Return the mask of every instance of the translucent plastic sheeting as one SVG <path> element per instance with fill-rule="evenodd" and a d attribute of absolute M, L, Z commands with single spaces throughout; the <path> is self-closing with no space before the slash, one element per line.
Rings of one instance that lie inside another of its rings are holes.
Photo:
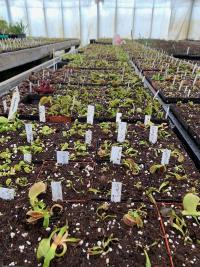
<path fill-rule="evenodd" d="M 80 38 L 83 45 L 87 44 L 91 38 L 113 37 L 115 33 L 119 33 L 124 38 L 130 38 L 132 33 L 132 38 L 145 38 L 170 39 L 177 40 L 190 38 L 200 40 L 200 0 L 30 0 L 0 0 L 0 16 L 10 22 L 15 22 L 21 20 L 27 25 L 27 34 L 34 36 L 61 37 L 72 38 Z"/>

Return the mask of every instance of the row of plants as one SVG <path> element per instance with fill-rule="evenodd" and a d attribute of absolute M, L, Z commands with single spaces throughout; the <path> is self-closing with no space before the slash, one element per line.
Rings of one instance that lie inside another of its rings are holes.
<path fill-rule="evenodd" d="M 57 38 L 32 38 L 30 37 L 26 38 L 22 38 L 18 37 L 20 38 L 8 38 L 0 40 L 0 53 L 14 51 L 31 48 L 55 43 L 65 41 L 65 39 Z"/>
<path fill-rule="evenodd" d="M 199 120 L 199 103 L 200 99 L 199 78 L 200 71 L 198 66 L 193 64 L 189 64 L 184 61 L 175 59 L 157 51 L 149 49 L 145 52 L 145 47 L 137 44 L 132 45 L 128 45 L 126 49 L 128 49 L 131 57 L 131 49 L 133 50 L 135 45 L 137 49 L 134 52 L 133 59 L 137 65 L 156 90 L 160 92 L 160 96 L 167 102 L 174 104 L 169 107 L 173 113 L 177 118 L 185 129 L 196 143 L 198 146 L 200 143 Z M 154 60 L 152 66 L 147 58 L 144 62 L 143 58 L 147 53 L 151 53 L 155 56 L 156 60 Z M 158 64 L 160 62 L 161 66 L 160 68 Z"/>
<path fill-rule="evenodd" d="M 83 49 L 82 63 L 77 64 L 81 54 L 77 54 L 69 64 L 57 70 L 44 70 L 38 73 L 34 73 L 18 87 L 21 98 L 15 119 L 11 121 L 7 119 L 8 112 L 5 108 L 5 102 L 9 108 L 12 92 L 1 98 L 0 130 L 1 134 L 0 143 L 0 197 L 0 240 L 2 244 L 0 255 L 4 265 L 13 266 L 65 266 L 66 262 L 71 266 L 148 266 L 199 266 L 200 260 L 198 255 L 199 245 L 199 172 L 185 150 L 184 146 L 164 118 L 165 116 L 159 103 L 151 95 L 130 67 L 124 60 L 125 56 L 123 48 L 93 44 Z M 63 123 L 41 122 L 34 115 L 38 115 L 38 104 L 46 107 L 46 116 L 61 115 L 71 119 Z M 100 60 L 102 54 L 107 56 L 102 59 L 113 67 L 111 71 L 90 69 Z M 121 202 L 113 201 L 113 182 L 122 182 Z M 87 123 L 80 118 L 88 115 L 87 108 L 89 104 L 95 106 L 94 115 L 94 123 Z M 121 149 L 121 160 L 115 165 L 110 159 L 113 146 Z M 57 151 L 68 152 L 69 162 L 65 164 L 58 164 Z M 14 199 L 2 200 L 1 189 L 15 190 Z M 88 86 L 79 83 L 84 77 L 98 84 Z M 163 154 L 166 149 L 170 152 L 169 163 L 163 162 Z M 119 134 L 122 123 L 126 118 L 127 122 L 124 136 Z M 152 125 L 159 131 L 152 142 L 151 135 Z M 119 79 L 123 76 L 123 85 L 113 85 L 115 78 Z M 160 121 L 146 120 L 145 115 L 163 119 Z M 89 130 L 93 137 L 88 141 L 86 137 Z M 30 114 L 29 119 L 20 119 L 20 116 Z M 99 79 L 105 79 L 106 83 L 98 85 Z M 118 69 L 115 68 L 115 60 L 120 63 Z M 31 126 L 31 134 L 27 132 L 27 125 Z M 77 85 L 69 84 L 71 78 Z M 88 70 L 82 70 L 83 65 L 87 68 L 89 60 Z M 76 62 L 74 67 L 70 66 L 72 61 Z M 122 116 L 115 119 L 120 111 Z M 130 118 L 135 118 L 135 121 L 129 122 Z M 30 93 L 30 80 L 32 84 Z M 62 83 L 64 78 L 66 83 Z"/>
<path fill-rule="evenodd" d="M 197 65 L 189 63 L 185 61 L 174 58 L 156 50 L 145 46 L 137 42 L 133 43 L 125 44 L 125 48 L 134 62 L 143 73 L 148 80 L 163 99 L 166 103 L 173 103 L 181 100 L 186 102 L 192 100 L 198 102 L 200 101 L 199 88 L 199 68 Z"/>

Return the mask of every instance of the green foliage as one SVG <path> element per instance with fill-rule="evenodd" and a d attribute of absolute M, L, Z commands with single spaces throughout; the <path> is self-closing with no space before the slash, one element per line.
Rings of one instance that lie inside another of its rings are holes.
<path fill-rule="evenodd" d="M 183 201 L 183 205 L 184 211 L 183 209 L 182 214 L 186 216 L 189 215 L 187 216 L 192 216 L 197 217 L 195 216 L 200 216 L 200 211 L 197 211 L 197 207 L 200 206 L 200 198 L 196 195 L 193 193 L 188 193 L 184 196 Z"/>
<path fill-rule="evenodd" d="M 112 233 L 109 237 L 105 238 L 101 241 L 101 245 L 98 245 L 88 249 L 88 254 L 91 255 L 107 255 L 105 254 L 109 253 L 110 247 L 113 242 L 117 242 L 118 240 L 118 238 L 113 238 L 113 234 Z"/>
<path fill-rule="evenodd" d="M 39 244 L 37 251 L 37 259 L 45 258 L 44 259 L 43 267 L 49 267 L 52 260 L 56 257 L 62 257 L 67 251 L 67 244 L 73 244 L 77 243 L 81 240 L 73 237 L 69 237 L 69 229 L 68 225 L 58 228 L 53 231 L 48 238 L 42 239 Z M 59 254 L 56 251 L 58 247 L 63 249 L 62 250 Z"/>

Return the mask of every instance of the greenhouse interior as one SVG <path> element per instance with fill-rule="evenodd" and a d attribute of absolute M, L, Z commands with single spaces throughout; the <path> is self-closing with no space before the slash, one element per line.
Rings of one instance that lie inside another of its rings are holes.
<path fill-rule="evenodd" d="M 0 267 L 156 267 L 200 267 L 200 0 L 0 0 Z"/>

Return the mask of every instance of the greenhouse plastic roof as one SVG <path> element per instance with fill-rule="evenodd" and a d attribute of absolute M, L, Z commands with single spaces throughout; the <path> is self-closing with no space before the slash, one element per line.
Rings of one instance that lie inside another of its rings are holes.
<path fill-rule="evenodd" d="M 200 40 L 200 0 L 30 0 L 0 0 L 0 17 L 5 19 L 9 22 L 15 22 L 22 20 L 27 26 L 27 34 L 33 36 L 57 37 L 76 38 L 80 38 L 83 44 L 87 44 L 91 38 L 106 38 L 113 37 L 114 34 L 118 33 L 124 38 L 131 38 L 131 34 L 134 39 L 139 38 L 145 38 L 168 39 L 174 40 L 189 39 Z"/>

